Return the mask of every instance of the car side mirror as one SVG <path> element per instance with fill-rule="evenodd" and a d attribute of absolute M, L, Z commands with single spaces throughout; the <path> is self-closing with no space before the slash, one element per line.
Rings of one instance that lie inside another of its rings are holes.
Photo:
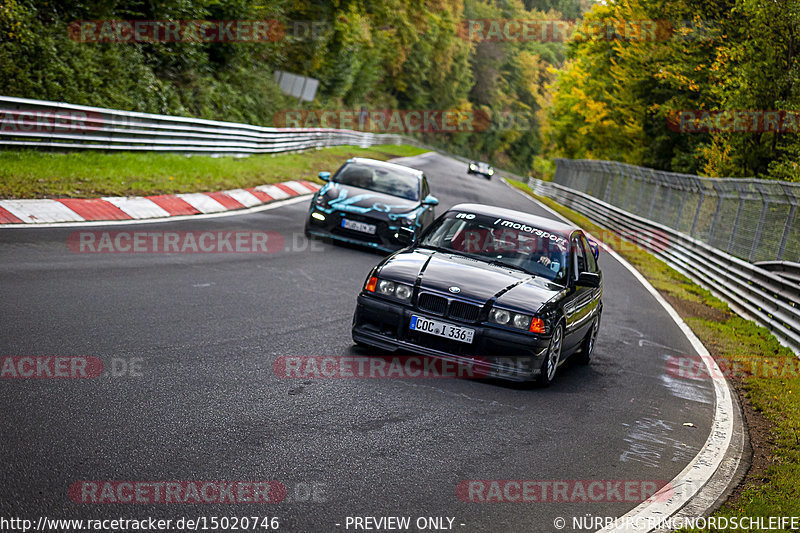
<path fill-rule="evenodd" d="M 323 171 L 318 174 L 318 176 L 321 180 L 326 181 L 326 182 L 330 180 L 331 173 L 329 172 Z"/>
<path fill-rule="evenodd" d="M 422 205 L 433 206 L 439 205 L 439 200 L 435 197 L 430 194 L 425 197 L 425 198 L 422 203 Z"/>
<path fill-rule="evenodd" d="M 588 242 L 591 248 L 593 255 L 596 261 L 599 257 L 599 247 L 597 242 L 591 239 L 588 239 Z"/>
<path fill-rule="evenodd" d="M 405 227 L 400 227 L 395 234 L 395 238 L 402 244 L 407 245 L 413 244 L 415 233 L 411 228 Z"/>
<path fill-rule="evenodd" d="M 579 276 L 577 283 L 578 286 L 582 286 L 594 288 L 599 288 L 601 280 L 600 275 L 596 273 L 586 272 L 582 272 Z"/>

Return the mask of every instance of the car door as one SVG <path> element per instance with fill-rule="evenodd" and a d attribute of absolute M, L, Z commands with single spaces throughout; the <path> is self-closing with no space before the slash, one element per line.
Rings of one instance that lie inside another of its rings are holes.
<path fill-rule="evenodd" d="M 592 315 L 593 290 L 589 287 L 578 285 L 577 281 L 581 272 L 587 271 L 588 265 L 586 252 L 581 241 L 582 234 L 574 233 L 570 240 L 570 292 L 568 298 L 564 305 L 564 311 L 567 324 L 564 341 L 564 350 L 569 351 L 581 342 L 587 331 Z"/>

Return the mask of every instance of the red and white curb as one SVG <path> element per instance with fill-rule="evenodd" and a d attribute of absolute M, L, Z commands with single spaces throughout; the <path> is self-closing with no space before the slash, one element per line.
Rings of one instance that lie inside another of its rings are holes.
<path fill-rule="evenodd" d="M 196 193 L 139 197 L 108 197 L 93 199 L 36 199 L 0 200 L 0 225 L 34 225 L 39 224 L 158 219 L 212 214 L 257 207 L 274 201 L 311 194 L 321 187 L 308 181 L 289 181 L 272 185 L 264 185 L 251 188 L 205 193 Z"/>

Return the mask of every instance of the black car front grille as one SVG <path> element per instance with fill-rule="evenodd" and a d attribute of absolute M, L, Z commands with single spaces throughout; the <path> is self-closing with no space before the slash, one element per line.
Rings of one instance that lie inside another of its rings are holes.
<path fill-rule="evenodd" d="M 418 303 L 418 309 L 439 315 L 444 315 L 447 309 L 448 304 L 448 300 L 443 297 L 427 293 L 424 293 L 419 296 Z"/>
<path fill-rule="evenodd" d="M 452 301 L 448 313 L 449 317 L 471 322 L 476 321 L 478 318 L 481 308 L 479 306 L 459 301 Z"/>
<path fill-rule="evenodd" d="M 481 310 L 480 306 L 458 300 L 454 300 L 430 293 L 422 293 L 419 297 L 417 304 L 419 310 L 428 312 L 436 315 L 443 316 L 468 322 L 474 322 L 478 320 Z"/>

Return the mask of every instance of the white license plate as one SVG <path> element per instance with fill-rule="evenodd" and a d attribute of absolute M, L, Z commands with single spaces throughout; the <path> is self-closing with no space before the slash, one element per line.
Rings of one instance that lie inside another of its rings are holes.
<path fill-rule="evenodd" d="M 474 329 L 466 328 L 458 326 L 437 320 L 433 320 L 415 315 L 411 317 L 410 325 L 410 329 L 465 343 L 472 343 L 475 331 Z"/>
<path fill-rule="evenodd" d="M 375 225 L 359 222 L 346 219 L 342 219 L 342 228 L 348 229 L 364 233 L 373 234 L 373 236 L 376 232 L 376 227 Z"/>

